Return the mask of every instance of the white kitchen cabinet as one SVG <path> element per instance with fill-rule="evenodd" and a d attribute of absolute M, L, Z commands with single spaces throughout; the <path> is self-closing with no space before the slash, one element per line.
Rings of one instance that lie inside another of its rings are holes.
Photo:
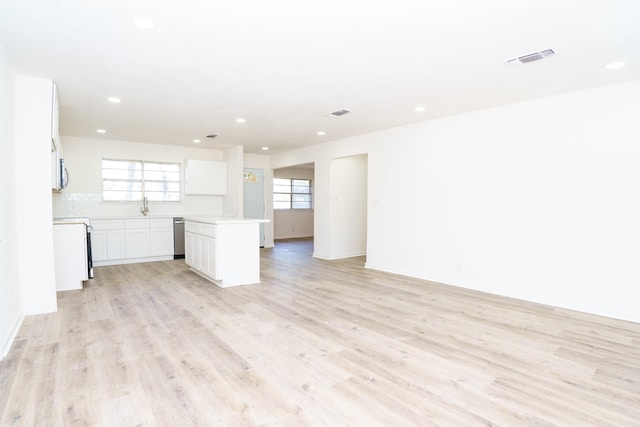
<path fill-rule="evenodd" d="M 185 194 L 198 195 L 209 194 L 210 188 L 210 183 L 209 162 L 197 160 L 187 160 L 185 170 Z"/>
<path fill-rule="evenodd" d="M 220 256 L 218 252 L 218 239 L 209 239 L 207 243 L 207 251 L 209 260 L 208 269 L 206 270 L 210 276 L 217 280 L 223 280 L 220 273 L 222 271 L 218 268 L 220 263 Z"/>
<path fill-rule="evenodd" d="M 145 229 L 125 230 L 125 252 L 126 258 L 142 258 L 150 256 L 150 244 L 149 228 Z"/>
<path fill-rule="evenodd" d="M 124 228 L 127 229 L 148 229 L 149 227 L 149 219 L 141 218 L 143 219 L 125 219 L 124 222 Z"/>
<path fill-rule="evenodd" d="M 125 223 L 125 258 L 142 258 L 150 256 L 149 220 L 145 219 L 129 219 L 124 221 Z"/>
<path fill-rule="evenodd" d="M 202 236 L 196 234 L 195 238 L 196 240 L 196 255 L 195 257 L 196 267 L 201 271 L 208 273 L 209 268 L 208 265 L 208 250 L 207 241 L 208 237 Z"/>
<path fill-rule="evenodd" d="M 91 221 L 93 229 L 92 236 L 92 253 L 95 266 L 166 260 L 173 259 L 173 218 L 124 218 L 122 219 L 95 219 Z"/>
<path fill-rule="evenodd" d="M 187 159 L 185 171 L 185 194 L 192 195 L 227 195 L 227 164 L 222 162 Z"/>
<path fill-rule="evenodd" d="M 91 235 L 92 260 L 98 263 L 105 261 L 117 260 L 125 258 L 125 235 L 124 230 L 97 230 L 94 228 Z"/>
<path fill-rule="evenodd" d="M 197 243 L 197 239 L 196 234 L 185 230 L 185 263 L 190 266 L 196 265 L 195 256 L 197 251 L 195 247 Z"/>
<path fill-rule="evenodd" d="M 56 291 L 78 290 L 83 288 L 83 281 L 88 280 L 88 261 L 86 245 L 86 227 L 84 223 L 62 223 L 60 224 L 54 224 L 54 255 L 55 269 Z"/>
<path fill-rule="evenodd" d="M 59 104 L 56 85 L 52 83 L 51 100 L 51 170 L 51 188 L 56 191 L 60 191 L 63 186 L 62 180 L 63 172 L 60 161 L 63 157 L 62 143 L 59 136 L 59 129 L 58 125 L 59 121 Z"/>
<path fill-rule="evenodd" d="M 91 243 L 92 261 L 97 262 L 104 261 L 108 259 L 107 254 L 107 245 L 106 230 L 101 230 L 99 231 L 93 230 L 91 234 Z"/>
<path fill-rule="evenodd" d="M 221 280 L 217 266 L 218 266 L 217 251 L 218 242 L 216 238 L 187 231 L 185 231 L 185 247 L 186 253 L 185 260 L 186 264 L 210 278 L 217 280 Z"/>
<path fill-rule="evenodd" d="M 221 287 L 225 287 L 256 283 L 260 280 L 259 240 L 259 224 L 268 220 L 227 218 L 195 218 L 185 218 L 185 235 L 186 263 L 192 270 Z"/>
<path fill-rule="evenodd" d="M 217 253 L 218 240 L 219 239 L 205 236 L 200 236 L 199 241 L 200 251 L 199 249 L 200 261 L 200 268 L 206 274 L 216 280 L 222 279 L 218 273 L 217 264 L 218 266 Z"/>
<path fill-rule="evenodd" d="M 122 259 L 125 255 L 124 222 L 121 220 L 91 220 L 92 232 L 91 236 L 92 258 L 94 262 Z"/>
<path fill-rule="evenodd" d="M 107 259 L 112 260 L 124 258 L 125 254 L 125 238 L 123 230 L 108 230 L 107 233 Z"/>
<path fill-rule="evenodd" d="M 185 263 L 190 266 L 192 266 L 199 269 L 201 265 L 200 258 L 200 238 L 201 236 L 198 232 L 197 224 L 189 222 L 185 222 Z"/>
<path fill-rule="evenodd" d="M 169 218 L 164 218 L 160 219 L 149 219 L 149 226 L 150 256 L 173 256 L 174 250 L 173 219 Z"/>
<path fill-rule="evenodd" d="M 57 87 L 54 83 L 52 86 L 52 99 L 51 130 L 51 136 L 53 141 L 58 145 L 59 149 L 61 149 L 60 137 L 59 132 L 59 103 Z"/>
<path fill-rule="evenodd" d="M 61 155 L 59 146 L 58 146 L 53 139 L 51 142 L 51 188 L 56 191 L 60 190 L 61 182 L 61 168 L 60 161 Z"/>

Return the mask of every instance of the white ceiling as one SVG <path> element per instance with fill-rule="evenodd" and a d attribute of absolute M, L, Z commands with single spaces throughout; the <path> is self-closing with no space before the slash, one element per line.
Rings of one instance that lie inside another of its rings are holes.
<path fill-rule="evenodd" d="M 640 0 L 224 0 L 0 0 L 0 42 L 19 73 L 51 78 L 57 83 L 60 95 L 62 135 L 194 146 L 192 139 L 201 138 L 203 148 L 244 144 L 246 152 L 259 153 L 262 146 L 270 146 L 272 153 L 423 120 L 570 91 L 640 79 Z M 556 50 L 555 56 L 525 65 L 506 65 L 505 59 L 548 48 Z M 157 24 L 155 30 L 142 30 L 131 24 L 135 16 L 148 16 Z M 626 61 L 626 67 L 612 72 L 604 68 L 611 61 Z M 353 112 L 340 118 L 329 118 L 327 114 L 342 108 Z M 123 99 L 119 105 L 106 102 L 109 95 Z M 211 132 L 220 135 L 213 141 L 204 137 Z M 413 111 L 418 105 L 427 108 L 421 114 Z M 108 130 L 104 136 L 96 134 L 98 127 Z M 247 119 L 243 125 L 234 121 L 239 117 Z"/>

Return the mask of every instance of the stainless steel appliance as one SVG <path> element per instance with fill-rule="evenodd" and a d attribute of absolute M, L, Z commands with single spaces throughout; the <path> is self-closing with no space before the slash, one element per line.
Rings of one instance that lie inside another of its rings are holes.
<path fill-rule="evenodd" d="M 184 223 L 184 219 L 181 217 L 177 217 L 173 218 L 174 242 L 174 259 L 185 259 L 185 244 Z"/>

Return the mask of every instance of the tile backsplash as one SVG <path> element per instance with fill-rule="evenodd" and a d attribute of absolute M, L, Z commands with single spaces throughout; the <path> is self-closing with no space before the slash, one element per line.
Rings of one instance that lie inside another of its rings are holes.
<path fill-rule="evenodd" d="M 72 193 L 65 191 L 53 194 L 53 214 L 54 218 L 69 217 L 87 217 L 91 218 L 110 217 L 130 217 L 143 216 L 139 209 L 143 206 L 141 202 L 103 202 L 101 193 Z M 197 215 L 222 215 L 223 209 L 224 196 L 192 196 L 184 195 L 181 202 L 149 202 L 149 216 L 174 216 Z"/>

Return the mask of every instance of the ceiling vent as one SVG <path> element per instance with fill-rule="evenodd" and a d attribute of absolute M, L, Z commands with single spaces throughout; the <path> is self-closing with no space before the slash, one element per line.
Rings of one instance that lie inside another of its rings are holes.
<path fill-rule="evenodd" d="M 507 59 L 506 62 L 509 63 L 520 63 L 524 64 L 535 61 L 543 59 L 547 57 L 555 55 L 554 49 L 546 49 L 538 52 L 535 52 L 513 58 Z"/>
<path fill-rule="evenodd" d="M 211 138 L 212 139 L 217 137 L 219 135 L 215 134 L 211 134 L 207 135 L 207 138 Z"/>
<path fill-rule="evenodd" d="M 351 111 L 344 109 L 341 110 L 337 110 L 327 115 L 330 117 L 339 117 L 347 114 Z"/>

